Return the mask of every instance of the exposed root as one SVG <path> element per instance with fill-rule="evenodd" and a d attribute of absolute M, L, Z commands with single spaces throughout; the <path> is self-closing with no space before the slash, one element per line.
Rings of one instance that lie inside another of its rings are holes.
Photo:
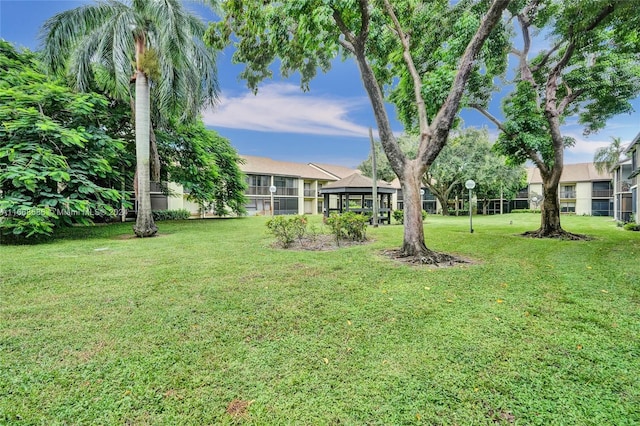
<path fill-rule="evenodd" d="M 564 240 L 577 241 L 588 241 L 593 239 L 587 235 L 581 234 L 577 234 L 568 232 L 561 229 L 559 230 L 546 231 L 542 229 L 539 229 L 535 231 L 528 231 L 520 235 L 525 237 L 536 238 L 547 238 Z"/>
<path fill-rule="evenodd" d="M 430 250 L 424 251 L 419 254 L 411 255 L 406 253 L 400 249 L 388 250 L 383 251 L 383 255 L 394 260 L 409 264 L 418 266 L 421 265 L 428 265 L 440 267 L 450 267 L 462 264 L 470 264 L 472 261 L 444 253 L 440 253 Z"/>

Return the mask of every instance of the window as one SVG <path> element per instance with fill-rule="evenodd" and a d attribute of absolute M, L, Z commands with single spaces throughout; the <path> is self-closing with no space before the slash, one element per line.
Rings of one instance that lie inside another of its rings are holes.
<path fill-rule="evenodd" d="M 435 200 L 435 196 L 426 188 L 422 188 L 422 189 L 424 192 L 423 196 L 422 197 L 423 201 L 433 201 Z"/>
<path fill-rule="evenodd" d="M 592 197 L 597 198 L 603 198 L 612 197 L 613 193 L 612 185 L 610 181 L 600 181 L 592 183 Z"/>
<path fill-rule="evenodd" d="M 563 199 L 575 199 L 576 197 L 575 189 L 575 185 L 562 185 L 560 191 L 560 198 Z"/>
<path fill-rule="evenodd" d="M 561 213 L 575 213 L 575 202 L 561 202 L 560 205 L 560 209 Z"/>
<path fill-rule="evenodd" d="M 274 176 L 274 185 L 277 189 L 275 194 L 281 195 L 294 196 L 298 196 L 298 180 L 295 178 L 279 176 Z"/>
<path fill-rule="evenodd" d="M 275 197 L 274 200 L 274 215 L 293 215 L 298 214 L 298 198 L 282 197 Z"/>
<path fill-rule="evenodd" d="M 314 197 L 316 196 L 316 192 L 312 187 L 312 183 L 308 182 L 305 182 L 304 185 L 304 196 L 307 197 Z"/>
<path fill-rule="evenodd" d="M 248 197 L 247 199 L 247 203 L 245 204 L 245 208 L 250 211 L 254 211 L 257 210 L 257 203 L 256 199 L 252 197 Z"/>
<path fill-rule="evenodd" d="M 613 202 L 609 200 L 592 200 L 592 216 L 613 216 Z"/>
<path fill-rule="evenodd" d="M 269 189 L 271 182 L 271 177 L 267 175 L 247 175 L 246 179 L 248 186 L 246 193 L 249 195 L 269 195 Z"/>
<path fill-rule="evenodd" d="M 524 188 L 519 190 L 515 197 L 518 199 L 528 199 L 529 197 L 529 191 L 528 187 L 526 187 Z"/>

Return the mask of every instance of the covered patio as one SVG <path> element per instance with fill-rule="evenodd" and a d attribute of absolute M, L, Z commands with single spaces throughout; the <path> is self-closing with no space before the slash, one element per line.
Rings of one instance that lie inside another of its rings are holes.
<path fill-rule="evenodd" d="M 326 185 L 322 187 L 321 192 L 323 199 L 323 206 L 324 216 L 327 217 L 333 212 L 343 213 L 349 211 L 362 214 L 373 214 L 373 180 L 358 173 L 355 173 L 338 181 Z M 392 207 L 392 197 L 396 190 L 391 184 L 383 181 L 378 181 L 377 188 L 378 223 L 390 223 Z"/>

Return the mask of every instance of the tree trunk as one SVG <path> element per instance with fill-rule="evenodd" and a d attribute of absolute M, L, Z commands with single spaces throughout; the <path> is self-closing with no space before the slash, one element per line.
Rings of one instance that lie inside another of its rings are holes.
<path fill-rule="evenodd" d="M 155 235 L 158 229 L 154 222 L 151 208 L 150 185 L 150 104 L 149 84 L 146 75 L 141 71 L 137 71 L 135 87 L 136 94 L 135 101 L 135 124 L 137 175 L 137 181 L 138 187 L 137 196 L 138 208 L 136 222 L 133 229 L 137 237 L 150 237 Z"/>
<path fill-rule="evenodd" d="M 541 209 L 541 226 L 538 231 L 541 236 L 551 236 L 563 231 L 561 226 L 560 215 L 560 207 L 558 191 L 559 182 L 555 179 L 549 178 L 547 181 L 543 182 L 543 201 Z"/>
<path fill-rule="evenodd" d="M 538 238 L 557 238 L 575 240 L 582 240 L 589 239 L 587 236 L 579 234 L 573 234 L 562 229 L 560 217 L 560 206 L 558 189 L 562 166 L 560 166 L 560 170 L 557 169 L 550 173 L 541 173 L 543 181 L 543 199 L 541 207 L 541 227 L 537 230 L 524 233 L 523 235 Z"/>
<path fill-rule="evenodd" d="M 441 196 L 437 196 L 438 200 L 440 203 L 442 208 L 441 213 L 443 216 L 447 216 L 449 215 L 448 202 L 448 196 L 443 197 Z"/>
<path fill-rule="evenodd" d="M 422 174 L 415 169 L 419 169 L 414 163 L 405 168 L 405 172 L 400 180 L 403 192 L 404 212 L 404 234 L 403 243 L 401 251 L 404 256 L 412 256 L 421 257 L 430 254 L 424 242 L 424 230 L 422 220 L 421 198 L 420 193 Z"/>

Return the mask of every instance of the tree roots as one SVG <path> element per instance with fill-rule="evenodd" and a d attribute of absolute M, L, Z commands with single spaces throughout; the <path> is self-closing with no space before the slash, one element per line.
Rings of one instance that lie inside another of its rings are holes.
<path fill-rule="evenodd" d="M 447 267 L 454 266 L 458 264 L 469 264 L 470 262 L 464 259 L 460 258 L 444 253 L 439 253 L 428 249 L 424 249 L 419 253 L 409 254 L 399 248 L 398 250 L 388 250 L 384 251 L 384 255 L 394 260 L 413 265 L 428 265 L 442 267 Z"/>
<path fill-rule="evenodd" d="M 562 229 L 550 230 L 545 230 L 541 228 L 535 231 L 528 231 L 520 235 L 525 237 L 536 238 L 547 238 L 564 240 L 577 241 L 588 241 L 593 238 L 583 234 L 578 234 L 567 232 Z"/>

